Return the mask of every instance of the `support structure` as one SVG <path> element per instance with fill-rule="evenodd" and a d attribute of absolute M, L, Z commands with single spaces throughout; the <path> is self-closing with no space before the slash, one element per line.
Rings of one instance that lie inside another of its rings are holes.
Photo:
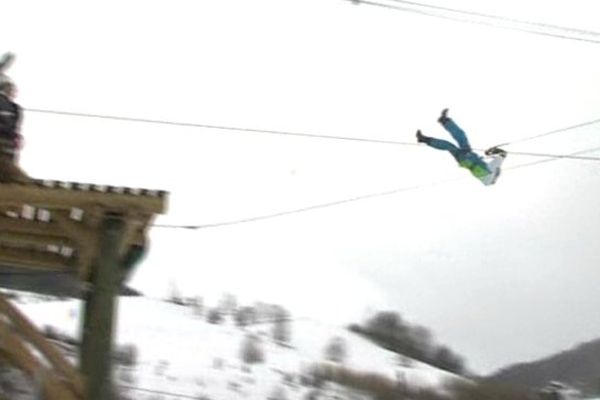
<path fill-rule="evenodd" d="M 118 250 L 125 228 L 125 224 L 121 216 L 114 214 L 106 214 L 103 219 L 101 234 L 99 254 L 93 273 L 89 290 L 84 298 L 85 304 L 80 362 L 82 372 L 87 378 L 87 386 L 88 400 L 99 400 L 112 399 L 113 393 L 111 366 L 116 300 L 118 294 L 119 276 L 119 261 Z"/>
<path fill-rule="evenodd" d="M 146 232 L 155 215 L 164 211 L 166 202 L 166 193 L 161 191 L 64 182 L 32 180 L 26 183 L 0 184 L 0 287 L 84 299 L 84 308 L 80 360 L 81 374 L 67 361 L 21 316 L 8 305 L 0 302 L 0 343 L 11 344 L 0 348 L 0 357 L 8 359 L 32 379 L 42 379 L 44 400 L 113 400 L 111 362 L 116 302 L 134 263 L 146 249 Z M 39 361 L 39 354 L 49 354 L 53 362 Z M 32 343 L 36 344 L 36 352 L 30 349 Z"/>

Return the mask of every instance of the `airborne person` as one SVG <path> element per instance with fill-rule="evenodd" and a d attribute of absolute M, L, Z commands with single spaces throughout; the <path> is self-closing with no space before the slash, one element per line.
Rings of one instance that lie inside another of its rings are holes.
<path fill-rule="evenodd" d="M 491 185 L 495 183 L 501 171 L 501 166 L 507 154 L 504 150 L 494 147 L 485 151 L 485 159 L 472 150 L 465 132 L 448 116 L 448 109 L 444 109 L 437 121 L 452 135 L 458 146 L 446 140 L 436 138 L 423 135 L 420 129 L 416 134 L 418 143 L 423 143 L 435 149 L 448 151 L 451 154 L 461 167 L 468 169 L 471 173 L 485 185 Z"/>

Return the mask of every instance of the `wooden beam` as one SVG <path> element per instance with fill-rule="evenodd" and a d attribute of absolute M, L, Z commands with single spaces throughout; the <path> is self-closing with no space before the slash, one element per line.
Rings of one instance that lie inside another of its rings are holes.
<path fill-rule="evenodd" d="M 93 210 L 87 210 L 87 215 L 84 215 L 84 221 L 77 221 L 70 218 L 66 212 L 54 212 L 52 215 L 53 220 L 64 234 L 77 241 L 78 263 L 80 267 L 78 272 L 79 278 L 83 281 L 88 281 L 91 272 L 92 264 L 98 246 L 98 242 L 100 235 L 98 226 L 100 219 L 97 215 L 101 212 L 95 209 Z"/>
<path fill-rule="evenodd" d="M 66 236 L 60 232 L 65 229 L 57 223 L 54 219 L 62 217 L 59 215 L 53 215 L 53 220 L 49 222 L 45 222 L 34 220 L 30 220 L 22 218 L 12 218 L 4 216 L 0 216 L 0 231 L 8 231 L 20 233 L 47 235 L 55 235 Z M 86 228 L 83 224 L 73 221 L 75 226 L 79 228 L 70 232 L 73 236 L 80 235 Z"/>
<path fill-rule="evenodd" d="M 29 351 L 25 345 L 14 333 L 2 338 L 6 345 L 0 348 L 0 358 L 6 359 L 12 366 L 24 372 L 33 383 L 35 381 L 37 374 L 42 374 L 42 388 L 44 399 L 51 400 L 81 400 L 84 398 L 76 395 L 66 384 L 63 380 L 59 378 L 51 371 L 46 369 Z"/>
<path fill-rule="evenodd" d="M 0 266 L 0 286 L 9 289 L 31 292 L 48 295 L 75 298 L 82 298 L 88 286 L 86 282 L 80 280 L 75 272 L 58 272 L 51 270 L 39 271 L 41 270 L 28 270 L 11 268 L 4 266 Z"/>
<path fill-rule="evenodd" d="M 84 385 L 82 377 L 72 364 L 69 363 L 62 355 L 37 329 L 20 311 L 10 304 L 7 300 L 0 296 L 0 314 L 7 316 L 13 327 L 16 331 L 39 351 L 49 362 L 53 369 L 66 378 L 66 382 L 70 385 L 72 390 L 77 394 L 81 396 L 84 392 Z"/>
<path fill-rule="evenodd" d="M 166 192 L 141 189 L 121 188 L 109 186 L 93 185 L 66 182 L 48 181 L 34 181 L 29 184 L 1 184 L 0 197 L 0 205 L 8 206 L 26 204 L 36 207 L 48 209 L 80 208 L 85 209 L 87 204 L 99 206 L 108 211 L 126 214 L 130 210 L 137 210 L 151 214 L 159 214 L 164 212 L 166 208 Z"/>
<path fill-rule="evenodd" d="M 40 248 L 44 248 L 44 246 L 62 246 L 69 247 L 75 250 L 78 245 L 69 238 L 55 234 L 45 235 L 32 232 L 32 233 L 17 232 L 8 230 L 2 230 L 0 227 L 0 244 L 4 245 L 7 244 L 19 244 L 19 247 L 24 247 L 35 246 Z"/>
<path fill-rule="evenodd" d="M 75 271 L 79 268 L 78 261 L 75 257 L 66 258 L 58 254 L 47 252 L 41 252 L 24 249 L 19 249 L 8 247 L 0 247 L 0 267 L 4 265 L 23 269 L 23 273 L 29 270 L 44 270 L 62 272 Z"/>
<path fill-rule="evenodd" d="M 88 282 L 92 273 L 94 259 L 98 256 L 98 249 L 100 237 L 100 227 L 90 226 L 89 221 L 85 222 L 72 220 L 66 212 L 54 212 L 50 223 L 16 218 L 0 218 L 0 265 L 9 265 L 22 268 L 24 272 L 31 270 L 76 271 L 80 281 Z M 124 257 L 132 244 L 144 246 L 147 226 L 152 217 L 144 214 L 133 213 L 124 217 L 124 231 L 117 248 L 117 253 L 120 258 Z M 43 250 L 50 245 L 67 247 L 73 249 L 73 256 L 67 257 Z M 88 215 L 88 221 L 96 212 L 95 210 Z"/>
<path fill-rule="evenodd" d="M 111 359 L 113 340 L 120 261 L 118 250 L 125 228 L 126 221 L 121 216 L 108 213 L 105 217 L 102 226 L 102 234 L 99 246 L 99 252 L 92 276 L 90 289 L 86 294 L 80 364 L 83 372 L 87 379 L 87 396 L 89 400 L 104 400 L 111 399 L 113 395 L 113 388 Z"/>

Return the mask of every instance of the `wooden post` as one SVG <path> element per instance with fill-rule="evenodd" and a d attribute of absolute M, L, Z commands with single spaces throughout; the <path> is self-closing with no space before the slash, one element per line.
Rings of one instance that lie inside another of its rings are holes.
<path fill-rule="evenodd" d="M 81 369 L 86 379 L 87 400 L 113 400 L 112 363 L 112 352 L 116 298 L 118 291 L 119 262 L 118 249 L 125 227 L 125 221 L 118 215 L 107 213 L 102 221 L 99 257 L 94 264 L 89 292 L 85 295 L 82 341 L 80 360 Z"/>

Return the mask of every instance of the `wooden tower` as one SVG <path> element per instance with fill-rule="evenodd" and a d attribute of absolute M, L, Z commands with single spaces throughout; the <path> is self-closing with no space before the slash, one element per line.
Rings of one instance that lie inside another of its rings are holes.
<path fill-rule="evenodd" d="M 127 290 L 124 284 L 132 269 L 147 248 L 146 233 L 155 216 L 165 211 L 167 194 L 161 191 L 43 180 L 29 180 L 21 183 L 0 183 L 0 287 L 83 299 L 85 305 L 79 370 L 70 364 L 44 338 L 8 301 L 0 298 L 0 356 L 40 383 L 44 399 L 57 400 L 85 399 L 94 400 L 112 400 L 111 359 L 115 303 L 118 295 Z"/>

